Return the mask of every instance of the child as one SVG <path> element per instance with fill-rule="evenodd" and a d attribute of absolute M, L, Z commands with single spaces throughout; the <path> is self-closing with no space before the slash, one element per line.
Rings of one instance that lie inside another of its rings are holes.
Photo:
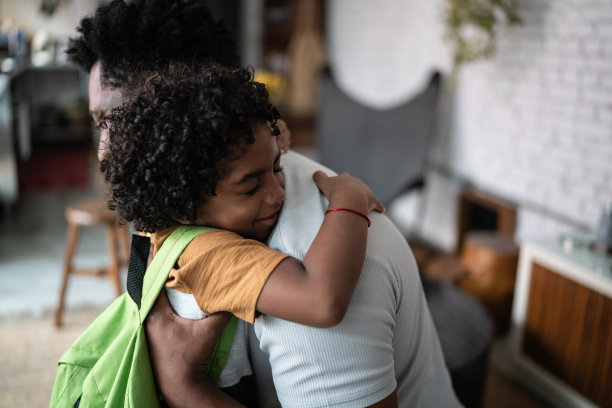
<path fill-rule="evenodd" d="M 302 263 L 264 245 L 278 219 L 284 196 L 284 180 L 275 138 L 278 133 L 275 123 L 280 114 L 269 102 L 264 85 L 254 82 L 249 71 L 210 65 L 199 71 L 182 67 L 150 78 L 139 93 L 135 93 L 130 102 L 113 111 L 105 124 L 109 126 L 110 142 L 100 167 L 111 186 L 111 204 L 126 221 L 133 222 L 136 229 L 153 233 L 152 240 L 156 251 L 174 228 L 180 224 L 206 225 L 217 228 L 198 236 L 184 251 L 170 275 L 166 287 L 194 296 L 200 309 L 209 314 L 219 311 L 228 311 L 251 324 L 260 312 L 310 326 L 329 327 L 341 322 L 348 306 L 363 264 L 369 221 L 366 215 L 371 210 L 384 210 L 369 188 L 360 181 L 346 174 L 334 178 L 317 171 L 313 176 L 316 184 L 329 201 L 329 210 L 318 234 Z M 237 373 L 237 379 L 216 385 L 224 387 L 236 384 L 240 377 L 251 373 L 249 369 Z"/>

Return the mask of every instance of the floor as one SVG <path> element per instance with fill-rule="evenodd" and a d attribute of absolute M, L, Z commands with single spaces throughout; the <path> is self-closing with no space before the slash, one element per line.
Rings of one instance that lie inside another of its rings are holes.
<path fill-rule="evenodd" d="M 0 316 L 20 314 L 38 316 L 47 311 L 55 308 L 59 290 L 66 236 L 67 224 L 63 213 L 67 205 L 80 199 L 93 196 L 95 192 L 90 188 L 48 192 L 32 192 L 25 194 L 11 211 L 0 220 Z M 72 308 L 87 306 L 105 306 L 113 299 L 112 287 L 105 278 L 74 277 L 70 282 L 67 295 L 67 307 Z M 107 262 L 105 234 L 104 228 L 88 228 L 81 231 L 74 264 L 88 268 L 103 265 Z"/>
<path fill-rule="evenodd" d="M 93 187 L 84 189 L 44 192 L 32 192 L 25 194 L 9 213 L 0 218 L 0 328 L 0 407 L 34 407 L 47 406 L 52 388 L 58 358 L 78 335 L 113 298 L 112 286 L 103 278 L 73 278 L 68 289 L 65 326 L 58 330 L 52 326 L 52 312 L 56 305 L 59 289 L 66 230 L 64 210 L 69 203 L 95 194 Z M 483 404 L 483 408 L 541 408 L 547 406 L 530 393 L 502 375 L 492 364 L 487 379 Z M 89 266 L 98 265 L 106 261 L 104 230 L 93 229 L 83 232 L 77 252 L 76 262 Z"/>

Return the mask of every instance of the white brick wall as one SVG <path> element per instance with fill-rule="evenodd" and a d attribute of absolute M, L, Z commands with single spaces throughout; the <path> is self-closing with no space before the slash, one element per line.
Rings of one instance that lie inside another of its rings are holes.
<path fill-rule="evenodd" d="M 447 91 L 441 113 L 448 122 L 442 125 L 434 143 L 431 158 L 435 167 L 448 170 L 451 177 L 432 176 L 433 183 L 427 197 L 427 210 L 422 227 L 423 232 L 443 247 L 452 247 L 454 243 L 454 216 L 440 216 L 455 210 L 447 203 L 449 191 L 457 193 L 457 180 L 467 180 L 484 190 L 519 203 L 517 239 L 595 228 L 605 202 L 612 201 L 612 0 L 531 0 L 520 2 L 523 25 L 503 28 L 499 32 L 497 54 L 489 60 L 460 67 L 455 81 Z M 372 2 L 371 7 L 393 7 L 392 1 Z M 430 23 L 431 30 L 441 33 L 440 21 L 434 18 Z"/>
<path fill-rule="evenodd" d="M 595 227 L 604 202 L 612 200 L 612 90 L 610 83 L 612 63 L 612 4 L 609 0 L 592 1 L 548 1 L 522 2 L 523 25 L 500 30 L 497 55 L 488 61 L 462 67 L 458 75 L 451 132 L 444 136 L 465 147 L 459 157 L 439 156 L 439 162 L 484 189 L 511 199 L 520 204 L 518 238 L 571 230 Z"/>

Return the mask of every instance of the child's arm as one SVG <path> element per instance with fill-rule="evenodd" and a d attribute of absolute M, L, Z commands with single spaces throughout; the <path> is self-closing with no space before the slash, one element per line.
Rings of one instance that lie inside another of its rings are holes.
<path fill-rule="evenodd" d="M 270 275 L 259 296 L 256 307 L 259 312 L 267 314 L 302 324 L 318 327 L 329 327 L 340 323 L 346 312 L 364 262 L 367 239 L 368 221 L 359 215 L 348 211 L 334 211 L 326 215 L 319 231 L 304 258 L 303 263 L 291 258 L 283 260 Z M 328 177 L 320 171 L 313 176 L 318 187 L 329 198 L 329 208 L 348 208 L 366 214 L 373 210 L 384 211 L 383 206 L 378 202 L 369 188 L 358 179 L 345 174 L 334 177 Z"/>

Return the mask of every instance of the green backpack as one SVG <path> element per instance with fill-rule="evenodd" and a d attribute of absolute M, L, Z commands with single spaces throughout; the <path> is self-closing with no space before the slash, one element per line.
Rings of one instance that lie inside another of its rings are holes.
<path fill-rule="evenodd" d="M 158 407 L 160 402 L 150 362 L 143 323 L 165 283 L 171 269 L 189 242 L 198 235 L 209 230 L 209 227 L 181 226 L 169 235 L 144 274 L 144 264 L 148 256 L 143 256 L 144 247 L 149 251 L 148 238 L 134 236 L 128 276 L 128 291 L 116 299 L 80 336 L 60 359 L 49 407 Z M 233 316 L 218 343 L 209 366 L 209 375 L 213 381 L 219 376 L 227 361 L 235 332 L 237 319 Z M 134 267 L 134 258 L 139 259 L 140 267 Z M 140 258 L 134 254 L 140 250 Z"/>

